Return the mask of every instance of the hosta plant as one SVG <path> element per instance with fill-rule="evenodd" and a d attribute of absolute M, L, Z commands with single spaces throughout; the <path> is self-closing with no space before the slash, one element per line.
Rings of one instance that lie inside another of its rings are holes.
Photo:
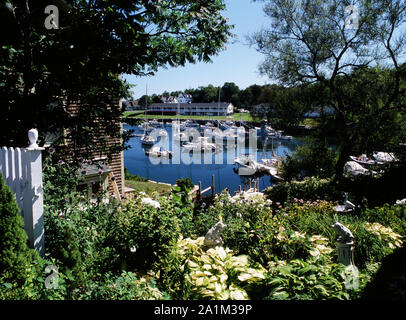
<path fill-rule="evenodd" d="M 195 240 L 189 238 L 180 240 L 178 244 L 179 251 L 189 257 L 186 261 L 189 270 L 188 278 L 192 285 L 192 299 L 197 299 L 244 300 L 250 298 L 247 292 L 264 281 L 266 269 L 259 265 L 252 265 L 247 255 L 234 256 L 232 251 L 227 248 L 219 247 L 211 248 L 206 251 L 202 249 L 204 241 L 203 236 Z"/>

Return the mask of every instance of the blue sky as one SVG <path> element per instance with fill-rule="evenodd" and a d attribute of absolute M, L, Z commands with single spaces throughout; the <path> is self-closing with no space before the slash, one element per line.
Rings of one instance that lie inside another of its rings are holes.
<path fill-rule="evenodd" d="M 222 14 L 229 19 L 229 23 L 236 25 L 232 31 L 238 37 L 231 43 L 227 44 L 227 49 L 219 53 L 219 55 L 212 57 L 212 63 L 204 63 L 188 64 L 183 67 L 161 69 L 153 77 L 138 77 L 127 75 L 123 76 L 129 83 L 137 85 L 132 89 L 134 98 L 138 98 L 144 94 L 148 84 L 148 94 L 160 94 L 166 91 L 170 92 L 172 91 L 183 90 L 211 84 L 215 86 L 221 86 L 226 82 L 234 82 L 242 89 L 254 84 L 262 85 L 270 82 L 268 78 L 259 75 L 258 66 L 264 57 L 260 54 L 252 47 L 250 48 L 246 43 L 245 36 L 259 30 L 262 26 L 267 24 L 268 20 L 263 12 L 263 3 L 249 0 L 226 0 L 227 11 Z"/>

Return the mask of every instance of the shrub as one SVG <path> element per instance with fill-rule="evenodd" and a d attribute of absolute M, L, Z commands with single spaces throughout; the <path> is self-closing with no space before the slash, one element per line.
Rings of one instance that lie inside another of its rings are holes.
<path fill-rule="evenodd" d="M 386 204 L 383 207 L 368 208 L 362 212 L 362 218 L 368 221 L 373 222 L 377 222 L 393 229 L 394 232 L 405 235 L 406 233 L 406 205 L 399 205 L 397 206 Z"/>
<path fill-rule="evenodd" d="M 27 245 L 28 238 L 24 229 L 24 223 L 23 219 L 19 214 L 19 209 L 15 199 L 9 188 L 5 183 L 1 174 L 0 175 L 0 233 L 1 237 L 0 246 L 0 273 L 3 281 L 12 281 L 19 285 L 25 283 L 26 270 L 34 261 L 40 259 L 36 251 L 30 249 Z"/>
<path fill-rule="evenodd" d="M 121 268 L 125 270 L 131 270 L 134 268 L 140 268 L 144 269 L 150 266 L 162 257 L 169 253 L 171 245 L 175 244 L 180 234 L 180 221 L 174 209 L 166 198 L 161 198 L 160 208 L 156 208 L 152 206 L 141 203 L 139 197 L 131 200 L 119 210 L 114 216 L 108 237 L 107 244 L 113 248 L 119 256 Z"/>
<path fill-rule="evenodd" d="M 342 193 L 338 191 L 336 184 L 332 179 L 320 179 L 316 177 L 310 177 L 312 178 L 307 178 L 302 181 L 282 182 L 264 190 L 264 194 L 275 203 L 278 202 L 283 204 L 287 201 L 290 202 L 296 198 L 306 201 L 310 200 L 311 201 L 320 200 L 333 201 L 342 200 Z"/>
<path fill-rule="evenodd" d="M 110 273 L 107 273 L 102 281 L 94 282 L 89 283 L 83 293 L 77 297 L 81 300 L 156 300 L 168 300 L 170 297 L 165 292 L 161 292 L 156 286 L 154 278 L 140 277 L 133 273 L 124 271 L 118 276 L 114 276 Z"/>

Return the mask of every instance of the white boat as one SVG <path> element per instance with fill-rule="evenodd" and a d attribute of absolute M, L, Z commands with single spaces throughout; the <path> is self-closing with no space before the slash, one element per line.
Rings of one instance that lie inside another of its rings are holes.
<path fill-rule="evenodd" d="M 149 120 L 149 125 L 154 127 L 158 127 L 161 126 L 161 123 L 155 119 L 154 119 L 150 121 Z"/>
<path fill-rule="evenodd" d="M 170 158 L 172 157 L 172 152 L 167 150 L 164 150 L 160 147 L 153 147 L 148 151 L 146 151 L 146 155 L 149 156 L 155 157 Z"/>
<path fill-rule="evenodd" d="M 279 136 L 279 139 L 282 140 L 292 140 L 293 137 L 291 136 Z"/>
<path fill-rule="evenodd" d="M 176 141 L 185 142 L 189 142 L 189 138 L 187 134 L 184 132 L 176 132 L 178 133 L 174 133 L 173 138 Z"/>
<path fill-rule="evenodd" d="M 159 129 L 158 135 L 162 137 L 167 137 L 168 135 L 167 131 L 165 129 L 161 129 L 160 131 Z"/>
<path fill-rule="evenodd" d="M 367 165 L 371 165 L 376 164 L 376 161 L 367 157 L 366 154 L 363 154 L 358 157 L 352 156 L 350 156 L 350 158 L 351 160 L 356 162 L 360 164 Z"/>
<path fill-rule="evenodd" d="M 234 163 L 237 164 L 238 168 L 238 174 L 241 175 L 253 175 L 258 171 L 259 165 L 252 155 L 248 154 L 250 155 L 242 155 L 238 157 L 234 160 Z"/>
<path fill-rule="evenodd" d="M 396 159 L 393 153 L 380 152 L 376 152 L 372 154 L 377 163 L 381 164 L 384 163 L 395 161 Z"/>
<path fill-rule="evenodd" d="M 188 143 L 183 146 L 185 150 L 189 151 L 192 150 L 203 150 L 201 151 L 209 150 L 213 151 L 216 150 L 216 144 L 212 143 L 208 141 L 208 137 L 199 137 L 198 136 L 197 141 Z"/>
<path fill-rule="evenodd" d="M 200 125 L 198 123 L 194 122 L 191 120 L 187 120 L 183 122 L 183 125 L 186 127 L 199 127 Z"/>
<path fill-rule="evenodd" d="M 145 122 L 138 126 L 138 127 L 140 130 L 149 132 L 153 130 L 154 128 L 150 126 L 148 122 Z"/>
<path fill-rule="evenodd" d="M 151 136 L 144 134 L 141 138 L 141 143 L 144 145 L 154 145 L 155 141 L 155 139 Z"/>

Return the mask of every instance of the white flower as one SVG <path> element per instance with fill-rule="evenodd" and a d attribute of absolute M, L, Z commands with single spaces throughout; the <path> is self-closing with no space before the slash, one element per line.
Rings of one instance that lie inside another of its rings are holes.
<path fill-rule="evenodd" d="M 152 206 L 156 208 L 160 208 L 160 203 L 151 199 L 152 198 L 143 198 L 142 197 L 141 202 L 144 204 Z"/>
<path fill-rule="evenodd" d="M 135 253 L 137 249 L 136 248 L 135 246 L 134 246 L 130 248 L 130 252 Z"/>

